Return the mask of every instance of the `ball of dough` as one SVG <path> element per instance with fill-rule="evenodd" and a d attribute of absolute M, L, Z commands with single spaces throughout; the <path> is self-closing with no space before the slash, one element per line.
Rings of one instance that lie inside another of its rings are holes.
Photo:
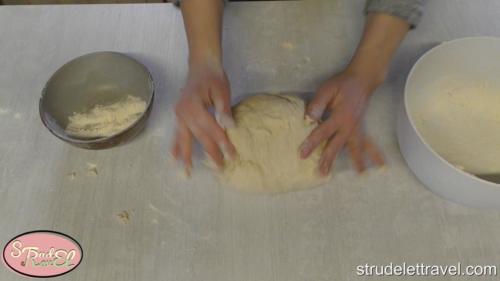
<path fill-rule="evenodd" d="M 326 181 L 330 178 L 320 176 L 318 167 L 323 145 L 318 148 L 306 159 L 301 159 L 299 155 L 299 147 L 312 130 L 317 126 L 317 122 L 304 118 L 305 104 L 303 100 L 293 96 L 269 94 L 263 94 L 250 97 L 237 105 L 233 110 L 236 127 L 227 129 L 228 137 L 234 145 L 238 153 L 237 159 L 227 160 L 220 175 L 222 182 L 229 186 L 241 191 L 259 193 L 276 193 L 308 188 L 316 186 Z"/>

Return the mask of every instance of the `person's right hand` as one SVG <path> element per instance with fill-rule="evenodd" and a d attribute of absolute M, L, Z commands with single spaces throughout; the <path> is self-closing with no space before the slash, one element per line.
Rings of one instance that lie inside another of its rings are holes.
<path fill-rule="evenodd" d="M 220 63 L 207 64 L 191 66 L 188 75 L 187 81 L 182 91 L 181 97 L 176 106 L 175 111 L 177 119 L 177 128 L 173 146 L 171 152 L 174 158 L 183 161 L 187 176 L 189 175 L 192 167 L 192 149 L 193 137 L 199 141 L 210 158 L 218 167 L 222 167 L 224 162 L 224 157 L 234 157 L 236 153 L 235 148 L 229 140 L 224 129 L 234 125 L 231 112 L 230 101 L 230 86 L 226 75 Z M 212 106 L 215 110 L 215 116 L 208 111 Z"/>

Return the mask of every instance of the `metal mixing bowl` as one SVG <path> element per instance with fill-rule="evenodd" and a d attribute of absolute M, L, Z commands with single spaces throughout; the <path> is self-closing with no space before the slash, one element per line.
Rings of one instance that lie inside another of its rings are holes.
<path fill-rule="evenodd" d="M 55 72 L 44 87 L 39 104 L 39 109 L 42 122 L 57 138 L 79 147 L 89 149 L 99 149 L 108 148 L 127 141 L 136 135 L 143 129 L 151 111 L 154 97 L 154 86 L 152 76 L 145 66 L 126 55 L 115 52 L 97 52 L 81 56 L 68 62 Z M 80 138 L 66 134 L 64 130 L 68 124 L 69 118 L 73 113 L 86 111 L 97 105 L 110 104 L 122 99 L 128 95 L 135 96 L 145 101 L 147 105 L 146 110 L 137 121 L 122 131 L 108 137 L 88 138 Z"/>

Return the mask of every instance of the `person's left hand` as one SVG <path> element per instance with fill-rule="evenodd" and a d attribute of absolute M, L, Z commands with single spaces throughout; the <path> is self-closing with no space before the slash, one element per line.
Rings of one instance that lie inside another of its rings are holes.
<path fill-rule="evenodd" d="M 326 81 L 319 89 L 314 98 L 307 107 L 306 111 L 306 115 L 314 120 L 319 121 L 320 125 L 313 130 L 300 147 L 300 154 L 301 158 L 307 158 L 315 148 L 324 142 L 326 143 L 319 165 L 319 170 L 322 175 L 326 175 L 330 172 L 333 162 L 339 153 L 346 145 L 351 159 L 358 172 L 364 171 L 366 167 L 365 160 L 365 155 L 369 156 L 374 164 L 378 166 L 385 165 L 382 154 L 372 141 L 364 134 L 361 123 L 364 113 L 369 101 L 369 97 L 376 87 L 368 81 L 352 73 L 344 72 Z M 325 113 L 330 113 L 326 120 L 321 121 Z"/>

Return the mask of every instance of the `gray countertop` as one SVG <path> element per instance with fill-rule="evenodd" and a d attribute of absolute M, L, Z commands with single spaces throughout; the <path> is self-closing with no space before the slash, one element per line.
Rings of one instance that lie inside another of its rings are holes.
<path fill-rule="evenodd" d="M 472 209 L 442 200 L 423 187 L 407 168 L 399 152 L 395 135 L 396 112 L 402 97 L 405 77 L 415 60 L 428 49 L 443 41 L 465 36 L 486 35 L 500 36 L 500 1 L 439 0 L 429 3 L 421 25 L 410 33 L 395 58 L 388 80 L 375 94 L 367 116 L 367 127 L 385 153 L 390 167 L 385 171 L 372 171 L 363 177 L 356 177 L 344 156 L 337 162 L 334 179 L 326 186 L 310 190 L 269 197 L 243 194 L 222 188 L 198 160 L 192 179 L 184 180 L 167 157 L 173 126 L 172 108 L 185 78 L 187 50 L 180 12 L 170 4 L 0 7 L 0 241 L 2 245 L 19 233 L 36 229 L 52 229 L 71 235 L 82 244 L 85 259 L 77 269 L 56 280 L 179 280 L 233 281 L 238 280 L 358 280 L 355 266 L 367 263 L 377 265 L 393 263 L 462 264 L 500 264 L 500 212 Z M 323 80 L 342 69 L 352 54 L 362 30 L 364 1 L 340 0 L 234 3 L 227 5 L 224 28 L 225 63 L 235 97 L 247 93 L 270 91 L 311 92 Z M 89 151 L 75 148 L 59 141 L 44 128 L 38 116 L 38 99 L 44 83 L 59 66 L 77 56 L 97 50 L 110 50 L 128 53 L 148 66 L 156 80 L 157 96 L 148 128 L 132 142 L 109 150 Z M 26 280 L 1 266 L 0 274 L 1 281 Z M 468 280 L 460 277 L 429 277 L 418 280 Z M 89 174 L 87 163 L 97 164 L 98 175 Z M 130 214 L 129 221 L 123 221 L 117 215 L 124 210 Z"/>

